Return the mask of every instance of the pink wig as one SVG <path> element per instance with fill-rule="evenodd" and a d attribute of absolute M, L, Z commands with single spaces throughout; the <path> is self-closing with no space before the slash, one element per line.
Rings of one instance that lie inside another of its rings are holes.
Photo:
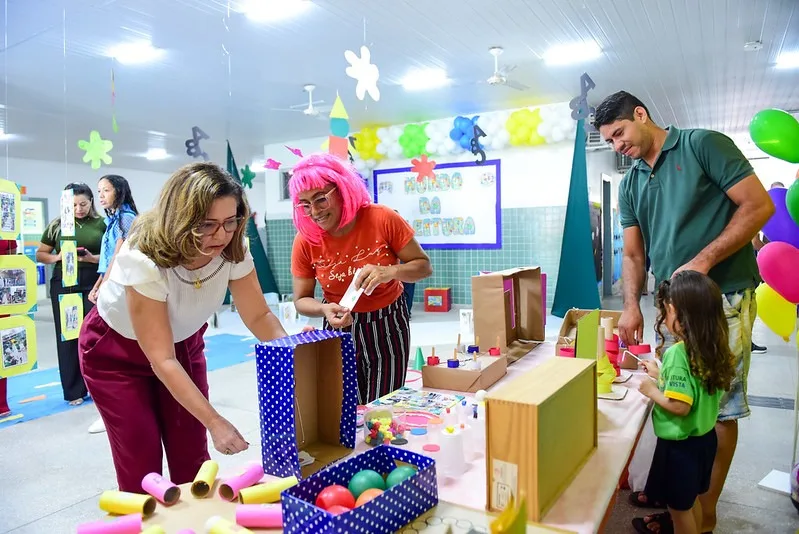
<path fill-rule="evenodd" d="M 332 154 L 321 153 L 306 156 L 299 161 L 293 169 L 293 174 L 288 184 L 289 191 L 293 205 L 297 204 L 299 194 L 306 191 L 325 188 L 329 184 L 334 185 L 341 200 L 341 217 L 338 228 L 344 227 L 354 220 L 360 208 L 371 204 L 371 198 L 361 177 L 350 163 Z M 319 244 L 326 233 L 309 217 L 300 210 L 293 208 L 293 220 L 296 228 L 303 237 L 313 244 Z"/>

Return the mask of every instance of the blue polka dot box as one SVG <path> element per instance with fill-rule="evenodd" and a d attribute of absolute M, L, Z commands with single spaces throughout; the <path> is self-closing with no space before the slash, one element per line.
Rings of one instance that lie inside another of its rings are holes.
<path fill-rule="evenodd" d="M 438 497 L 435 461 L 431 458 L 400 448 L 388 445 L 381 445 L 328 467 L 304 480 L 297 485 L 282 492 L 281 501 L 285 533 L 328 533 L 389 534 L 397 531 L 438 504 Z M 417 467 L 416 474 L 391 487 L 370 501 L 340 515 L 334 515 L 314 505 L 316 498 L 324 488 L 336 484 L 347 487 L 353 475 L 364 469 L 370 469 L 386 475 L 397 466 L 397 461 Z"/>
<path fill-rule="evenodd" d="M 357 383 L 354 345 L 350 334 L 325 330 L 314 330 L 256 345 L 256 358 L 263 466 L 266 473 L 280 477 L 296 476 L 300 479 L 351 453 L 355 446 L 357 405 Z M 301 463 L 299 451 L 304 451 Z"/>

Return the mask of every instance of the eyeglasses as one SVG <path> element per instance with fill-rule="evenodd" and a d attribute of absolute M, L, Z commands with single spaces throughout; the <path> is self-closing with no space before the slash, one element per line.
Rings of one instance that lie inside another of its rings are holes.
<path fill-rule="evenodd" d="M 295 209 L 300 210 L 306 215 L 310 215 L 313 207 L 317 210 L 323 210 L 329 207 L 330 199 L 330 195 L 338 189 L 334 187 L 334 188 L 311 202 L 300 202 L 295 205 Z"/>
<path fill-rule="evenodd" d="M 197 226 L 197 230 L 204 236 L 210 236 L 216 234 L 221 226 L 225 232 L 230 233 L 234 232 L 239 226 L 241 220 L 239 217 L 234 219 L 230 219 L 220 223 L 216 221 L 205 221 Z"/>

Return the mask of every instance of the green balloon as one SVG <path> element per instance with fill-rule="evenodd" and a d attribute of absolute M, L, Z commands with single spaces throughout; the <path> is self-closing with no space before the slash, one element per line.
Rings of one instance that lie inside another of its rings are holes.
<path fill-rule="evenodd" d="M 799 163 L 799 121 L 787 112 L 777 109 L 768 109 L 758 112 L 753 118 L 749 127 L 751 137 L 756 145 L 764 152 L 776 158 L 793 163 Z"/>
<path fill-rule="evenodd" d="M 786 206 L 789 213 L 794 222 L 799 226 L 799 178 L 790 186 L 786 195 Z"/>
<path fill-rule="evenodd" d="M 363 470 L 356 473 L 351 479 L 349 483 L 348 488 L 352 494 L 356 499 L 365 491 L 369 489 L 375 489 L 386 490 L 386 485 L 384 479 L 380 474 L 373 470 Z"/>

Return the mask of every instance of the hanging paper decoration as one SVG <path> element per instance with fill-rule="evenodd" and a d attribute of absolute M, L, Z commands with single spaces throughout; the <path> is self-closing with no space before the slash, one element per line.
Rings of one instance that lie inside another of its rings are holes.
<path fill-rule="evenodd" d="M 346 50 L 344 54 L 346 59 L 350 66 L 346 68 L 346 74 L 357 81 L 356 90 L 356 95 L 359 100 L 364 100 L 366 93 L 375 101 L 379 101 L 380 97 L 380 92 L 377 86 L 377 82 L 379 78 L 379 70 L 377 66 L 371 63 L 371 54 L 369 48 L 365 46 L 361 46 L 361 55 L 359 58 L 352 50 Z"/>
<path fill-rule="evenodd" d="M 111 96 L 112 118 L 112 131 L 117 134 L 119 130 L 115 112 L 115 98 L 116 94 L 115 89 L 115 77 L 114 68 L 112 62 L 111 75 Z"/>
<path fill-rule="evenodd" d="M 330 128 L 331 134 L 328 139 L 329 145 L 328 149 L 329 153 L 336 155 L 343 159 L 349 159 L 349 152 L 348 154 L 349 141 L 348 137 L 349 131 L 349 117 L 339 95 L 338 94 L 329 116 L 330 118 Z"/>
<path fill-rule="evenodd" d="M 421 183 L 426 178 L 428 178 L 433 181 L 435 178 L 434 170 L 436 166 L 436 161 L 432 160 L 428 160 L 428 155 L 422 155 L 420 159 L 411 159 L 412 166 L 411 171 L 417 174 L 417 181 Z"/>
<path fill-rule="evenodd" d="M 22 224 L 22 217 L 21 192 L 17 184 L 11 181 L 0 179 L 0 239 L 9 240 L 15 240 L 20 239 Z"/>
<path fill-rule="evenodd" d="M 480 144 L 479 139 L 482 137 L 486 137 L 486 133 L 476 124 L 476 117 L 474 120 L 473 132 L 473 136 L 470 143 L 471 152 L 479 158 L 475 161 L 479 166 L 486 162 L 486 154 L 483 145 Z"/>
<path fill-rule="evenodd" d="M 241 171 L 241 181 L 244 188 L 248 187 L 252 189 L 253 185 L 252 182 L 256 175 L 251 169 L 249 165 L 245 165 L 245 167 Z"/>
<path fill-rule="evenodd" d="M 66 341 L 78 339 L 84 317 L 83 300 L 81 293 L 73 293 L 69 294 L 59 294 L 59 305 L 61 332 L 61 341 Z"/>
<path fill-rule="evenodd" d="M 195 125 L 192 129 L 192 138 L 185 141 L 186 151 L 187 155 L 193 158 L 197 158 L 202 157 L 205 162 L 209 160 L 208 154 L 200 147 L 200 141 L 210 139 L 210 138 L 202 129 Z"/>
<path fill-rule="evenodd" d="M 581 94 L 569 101 L 569 106 L 572 111 L 571 115 L 574 120 L 586 119 L 593 112 L 593 108 L 589 108 L 587 101 L 587 94 L 589 90 L 594 89 L 596 85 L 587 73 L 583 73 L 580 79 Z"/>
<path fill-rule="evenodd" d="M 301 150 L 299 149 L 290 147 L 286 145 L 284 145 L 288 150 L 296 156 L 302 159 L 303 155 L 303 154 Z"/>
<path fill-rule="evenodd" d="M 268 158 L 264 166 L 267 169 L 273 170 L 277 170 L 281 168 L 282 163 L 270 158 Z"/>
<path fill-rule="evenodd" d="M 102 163 L 109 165 L 112 163 L 112 158 L 108 153 L 113 147 L 113 143 L 109 140 L 102 139 L 98 131 L 94 130 L 90 132 L 89 141 L 83 140 L 78 140 L 78 147 L 86 152 L 83 157 L 83 162 L 91 162 L 91 169 L 99 169 Z"/>
<path fill-rule="evenodd" d="M 77 241 L 65 239 L 60 241 L 60 246 L 62 277 L 62 287 L 75 287 L 78 283 L 78 264 Z"/>

